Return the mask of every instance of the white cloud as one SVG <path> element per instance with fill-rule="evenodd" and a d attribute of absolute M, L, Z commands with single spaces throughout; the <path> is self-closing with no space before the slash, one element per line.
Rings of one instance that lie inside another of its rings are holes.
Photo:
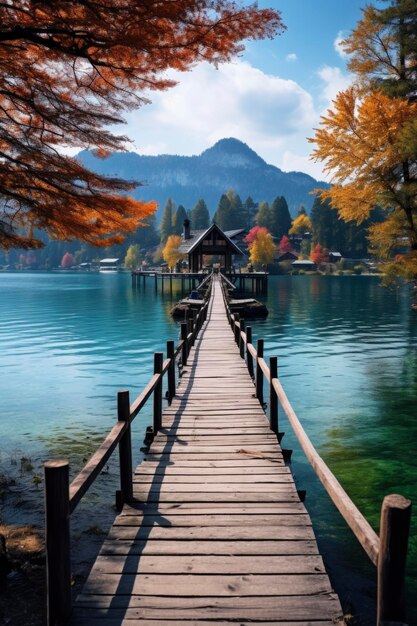
<path fill-rule="evenodd" d="M 294 62 L 298 60 L 297 54 L 295 53 L 290 53 L 286 55 L 286 61 L 289 62 Z"/>
<path fill-rule="evenodd" d="M 339 67 L 324 66 L 318 73 L 324 84 L 322 92 L 322 98 L 326 108 L 327 108 L 334 99 L 339 91 L 347 89 L 352 84 L 352 78 L 350 74 L 344 73 L 342 71 Z"/>
<path fill-rule="evenodd" d="M 346 33 L 343 31 L 339 31 L 334 41 L 334 48 L 337 53 L 341 58 L 346 59 L 348 58 L 348 54 L 344 51 L 342 46 L 342 42 L 346 37 Z"/>
<path fill-rule="evenodd" d="M 178 75 L 169 75 L 180 81 L 176 87 L 166 92 L 151 94 L 152 104 L 128 115 L 127 133 L 134 141 L 134 149 L 143 154 L 175 153 L 180 154 L 198 154 L 218 140 L 224 137 L 235 137 L 245 142 L 256 151 L 268 162 L 283 168 L 283 154 L 290 144 L 293 152 L 305 153 L 305 137 L 311 135 L 311 130 L 318 118 L 311 95 L 294 81 L 267 74 L 245 62 L 240 61 L 222 66 L 217 70 L 207 64 L 198 65 L 193 71 Z"/>

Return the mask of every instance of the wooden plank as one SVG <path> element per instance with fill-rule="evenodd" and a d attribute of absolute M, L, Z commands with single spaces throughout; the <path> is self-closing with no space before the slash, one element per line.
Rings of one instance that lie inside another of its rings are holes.
<path fill-rule="evenodd" d="M 327 575 L 317 574 L 307 574 L 263 575 L 259 574 L 247 576 L 243 575 L 207 575 L 203 577 L 198 575 L 183 575 L 147 574 L 139 577 L 134 574 L 99 574 L 95 576 L 93 572 L 84 586 L 83 594 L 133 595 L 147 596 L 155 594 L 155 590 L 163 590 L 164 596 L 182 597 L 180 596 L 195 597 L 201 599 L 205 597 L 246 597 L 255 596 L 259 597 L 280 595 L 285 596 L 297 596 L 330 593 L 331 589 Z"/>
<path fill-rule="evenodd" d="M 86 608 L 90 606 L 97 607 L 94 614 L 102 616 L 110 615 L 121 618 L 162 620 L 167 619 L 176 620 L 199 619 L 214 620 L 219 618 L 236 621 L 252 620 L 273 621 L 279 615 L 281 621 L 289 620 L 293 621 L 308 620 L 314 621 L 321 620 L 336 620 L 342 616 L 340 604 L 335 594 L 329 593 L 311 596 L 280 596 L 260 597 L 258 603 L 255 597 L 240 597 L 238 603 L 235 597 L 224 597 L 202 598 L 186 597 L 142 596 L 80 595 L 77 600 L 79 608 L 78 615 L 82 614 L 81 607 Z M 86 611 L 85 615 L 91 614 Z"/>
<path fill-rule="evenodd" d="M 139 514 L 118 516 L 115 520 L 113 527 L 127 526 L 154 527 L 199 527 L 214 526 L 218 527 L 225 526 L 229 527 L 240 526 L 253 526 L 257 529 L 260 526 L 311 526 L 311 522 L 308 514 L 301 514 L 297 515 L 293 514 L 277 514 L 273 512 L 269 514 L 258 514 L 254 515 L 236 514 L 232 515 L 222 514 L 211 514 L 206 515 L 200 514 L 194 515 L 187 512 L 187 515 L 152 514 L 138 515 Z M 258 537 L 255 532 L 254 537 Z"/>
<path fill-rule="evenodd" d="M 199 556 L 146 556 L 100 555 L 97 559 L 92 570 L 93 575 L 108 574 L 215 574 L 243 575 L 268 574 L 324 574 L 325 570 L 321 556 L 317 555 L 277 556 L 261 555 L 255 556 L 230 556 L 208 555 L 203 558 Z"/>
<path fill-rule="evenodd" d="M 298 540 L 294 541 L 280 540 L 261 540 L 257 541 L 235 540 L 205 540 L 191 539 L 187 541 L 177 540 L 179 541 L 165 539 L 157 540 L 115 539 L 117 540 L 105 539 L 99 554 L 106 555 L 159 555 L 164 556 L 175 555 L 184 556 L 188 555 L 195 556 L 200 555 L 249 556 L 254 558 L 261 555 L 271 556 L 301 555 L 301 556 L 318 554 L 318 549 L 315 540 Z"/>
<path fill-rule="evenodd" d="M 108 535 L 109 539 L 118 540 L 160 539 L 185 541 L 193 539 L 216 541 L 220 540 L 249 541 L 254 539 L 254 531 L 252 527 L 236 526 L 172 527 L 145 527 L 113 526 Z M 311 526 L 277 526 L 260 526 L 256 532 L 256 540 L 285 540 L 289 541 L 310 540 L 315 537 Z"/>

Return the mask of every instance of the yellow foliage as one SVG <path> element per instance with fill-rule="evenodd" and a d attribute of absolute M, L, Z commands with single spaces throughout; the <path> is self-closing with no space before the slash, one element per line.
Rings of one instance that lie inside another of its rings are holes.
<path fill-rule="evenodd" d="M 256 234 L 256 236 L 250 248 L 250 261 L 254 266 L 266 265 L 273 260 L 276 248 L 270 233 L 261 229 Z"/>
<path fill-rule="evenodd" d="M 303 235 L 304 233 L 311 232 L 313 227 L 311 221 L 307 215 L 302 213 L 296 217 L 292 223 L 292 227 L 289 231 L 289 235 Z"/>
<path fill-rule="evenodd" d="M 405 192 L 399 173 L 402 163 L 407 159 L 400 142 L 401 133 L 406 125 L 417 118 L 417 104 L 398 99 L 392 99 L 379 92 L 372 93 L 359 100 L 357 91 L 353 87 L 338 94 L 333 104 L 333 108 L 322 118 L 321 127 L 317 129 L 315 137 L 309 140 L 317 145 L 311 157 L 324 162 L 326 171 L 332 173 L 333 185 L 329 190 L 317 190 L 323 199 L 329 199 L 334 207 L 338 209 L 341 217 L 346 220 L 355 220 L 359 223 L 369 217 L 369 213 L 377 204 L 386 209 L 397 206 L 403 208 L 410 199 Z"/>
<path fill-rule="evenodd" d="M 177 235 L 170 235 L 167 240 L 162 252 L 163 259 L 167 262 L 169 267 L 172 269 L 178 261 L 184 259 L 186 255 L 180 252 L 179 248 L 182 242 L 182 238 Z"/>

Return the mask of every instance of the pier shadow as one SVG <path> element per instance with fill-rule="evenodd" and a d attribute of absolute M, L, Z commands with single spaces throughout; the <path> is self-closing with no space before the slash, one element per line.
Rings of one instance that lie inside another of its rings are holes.
<path fill-rule="evenodd" d="M 133 521 L 136 533 L 133 538 L 120 540 L 130 544 L 130 548 L 126 547 L 125 562 L 116 588 L 113 592 L 113 597 L 108 606 L 106 614 L 102 619 L 112 618 L 112 624 L 122 624 L 127 617 L 127 613 L 137 577 L 144 575 L 138 573 L 142 559 L 153 529 L 158 527 L 169 528 L 174 526 L 165 513 L 159 509 L 161 495 L 167 468 L 175 466 L 175 462 L 170 459 L 174 444 L 187 446 L 188 442 L 176 433 L 180 424 L 182 416 L 187 406 L 187 398 L 180 399 L 180 403 L 169 427 L 163 425 L 159 433 L 169 436 L 161 452 L 155 453 L 161 458 L 156 464 L 152 479 L 149 483 L 141 483 L 147 491 L 146 502 L 136 499 L 126 504 L 132 512 L 132 518 L 137 521 L 137 516 L 141 516 L 141 521 L 138 525 Z M 191 392 L 195 378 L 201 346 L 201 340 L 207 327 L 207 321 L 195 341 L 193 362 L 183 367 L 188 375 L 187 385 L 181 389 L 181 395 L 187 396 Z M 180 507 L 180 503 L 174 501 L 174 495 L 171 501 L 164 502 L 174 511 Z M 144 461 L 152 460 L 152 445 L 149 452 L 145 454 Z M 155 589 L 155 595 L 160 594 L 160 590 Z M 101 555 L 105 556 L 106 552 L 102 550 Z M 211 307 L 207 318 L 210 319 Z M 124 527 L 118 525 L 119 529 Z"/>

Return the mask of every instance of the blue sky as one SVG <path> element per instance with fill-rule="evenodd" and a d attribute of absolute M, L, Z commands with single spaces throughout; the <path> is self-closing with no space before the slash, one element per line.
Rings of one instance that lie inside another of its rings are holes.
<path fill-rule="evenodd" d="M 295 170 L 303 171 L 322 178 L 321 166 L 309 160 L 311 148 L 305 137 L 312 136 L 321 114 L 325 113 L 338 90 L 348 87 L 350 80 L 346 67 L 346 59 L 337 46 L 337 41 L 348 34 L 360 17 L 365 0 L 282 0 L 269 2 L 261 0 L 258 6 L 278 8 L 288 29 L 276 39 L 248 43 L 246 51 L 232 63 L 216 69 L 206 64 L 200 64 L 190 72 L 173 76 L 180 83 L 174 88 L 161 94 L 155 93 L 150 95 L 152 102 L 127 116 L 128 127 L 123 129 L 133 141 L 132 149 L 143 154 L 198 154 L 222 137 L 235 137 L 247 143 L 267 161 L 286 171 Z"/>

